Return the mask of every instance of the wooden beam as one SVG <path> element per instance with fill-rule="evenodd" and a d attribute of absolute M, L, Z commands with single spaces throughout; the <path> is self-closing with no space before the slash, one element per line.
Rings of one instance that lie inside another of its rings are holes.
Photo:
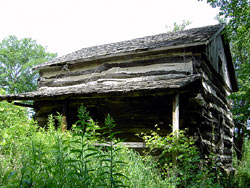
<path fill-rule="evenodd" d="M 179 93 L 178 93 L 174 96 L 173 103 L 173 108 L 172 115 L 172 119 L 173 133 L 178 135 L 179 127 Z"/>
<path fill-rule="evenodd" d="M 172 118 L 173 134 L 177 136 L 178 138 L 179 126 L 179 93 L 176 93 L 173 99 L 173 103 Z M 172 159 L 174 171 L 174 172 L 177 176 L 177 158 L 178 154 L 177 152 L 173 152 L 172 155 Z"/>
<path fill-rule="evenodd" d="M 33 104 L 29 104 L 17 102 L 14 102 L 14 105 L 20 106 L 24 107 L 35 108 Z"/>

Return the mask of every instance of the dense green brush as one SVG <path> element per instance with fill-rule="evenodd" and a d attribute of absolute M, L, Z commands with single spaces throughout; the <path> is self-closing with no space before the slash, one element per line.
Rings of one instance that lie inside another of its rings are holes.
<path fill-rule="evenodd" d="M 178 139 L 172 134 L 165 137 L 159 136 L 156 132 L 151 135 L 146 135 L 145 140 L 151 152 L 156 149 L 161 149 L 162 153 L 157 157 L 149 155 L 143 156 L 121 145 L 119 140 L 114 137 L 120 132 L 113 132 L 115 125 L 114 121 L 109 114 L 105 120 L 105 124 L 101 129 L 91 118 L 85 107 L 81 106 L 78 111 L 78 120 L 71 131 L 62 132 L 61 127 L 54 124 L 58 121 L 60 126 L 61 116 L 49 116 L 47 129 L 40 127 L 33 121 L 21 116 L 18 118 L 10 116 L 3 124 L 10 122 L 9 126 L 0 126 L 0 188 L 24 188 L 29 187 L 68 188 L 82 187 L 97 188 L 118 187 L 145 188 L 186 187 L 247 187 L 250 179 L 249 172 L 249 151 L 250 145 L 247 139 L 245 146 L 244 160 L 235 162 L 236 172 L 233 177 L 223 179 L 217 175 L 221 172 L 216 167 L 216 158 L 213 156 L 210 163 L 201 165 L 198 150 L 193 144 L 193 140 L 186 137 L 183 131 L 180 131 Z M 173 171 L 170 152 L 177 152 L 177 163 L 178 167 Z M 102 142 L 106 146 L 99 146 Z"/>

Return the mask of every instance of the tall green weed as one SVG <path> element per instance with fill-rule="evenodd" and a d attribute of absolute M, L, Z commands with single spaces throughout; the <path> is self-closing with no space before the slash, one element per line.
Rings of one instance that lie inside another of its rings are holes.
<path fill-rule="evenodd" d="M 149 160 L 144 160 L 135 152 L 120 145 L 118 140 L 115 138 L 116 134 L 112 130 L 115 126 L 114 120 L 108 115 L 105 121 L 105 129 L 101 131 L 98 125 L 93 121 L 84 107 L 80 107 L 78 113 L 78 120 L 71 131 L 62 132 L 59 126 L 56 130 L 55 122 L 60 122 L 60 116 L 49 116 L 48 123 L 45 129 L 37 126 L 35 122 L 31 121 L 22 126 L 15 123 L 12 127 L 6 127 L 1 131 L 1 135 L 8 132 L 8 138 L 5 138 L 5 145 L 1 141 L 0 160 L 1 160 L 0 167 L 0 188 L 9 187 L 13 188 L 18 187 L 96 187 L 155 187 L 164 180 L 154 175 L 157 169 L 145 165 L 154 164 Z M 107 146 L 96 146 L 95 143 L 105 143 Z M 139 181 L 139 177 L 145 177 L 146 181 Z M 102 137 L 100 132 L 106 137 Z"/>
<path fill-rule="evenodd" d="M 221 174 L 221 171 L 217 167 L 217 165 L 213 158 L 210 158 L 210 165 L 208 165 L 208 161 L 203 160 L 200 156 L 199 150 L 195 145 L 195 140 L 191 137 L 186 135 L 186 130 L 179 130 L 178 133 L 171 133 L 166 136 L 161 136 L 157 133 L 161 130 L 157 127 L 157 131 L 151 131 L 151 134 L 141 133 L 140 137 L 142 137 L 146 144 L 149 150 L 145 155 L 153 155 L 158 164 L 158 168 L 160 169 L 161 175 L 164 179 L 168 180 L 165 186 L 168 187 L 205 187 L 207 188 L 220 187 L 221 182 L 219 182 Z M 217 171 L 215 172 L 211 169 L 217 168 Z"/>
<path fill-rule="evenodd" d="M 250 187 L 250 140 L 249 138 L 245 138 L 245 141 L 243 147 L 243 153 L 242 158 L 243 159 L 239 160 L 235 157 L 234 164 L 235 169 L 235 173 L 234 177 L 230 179 L 230 184 L 231 182 L 232 187 L 239 188 L 246 188 Z"/>

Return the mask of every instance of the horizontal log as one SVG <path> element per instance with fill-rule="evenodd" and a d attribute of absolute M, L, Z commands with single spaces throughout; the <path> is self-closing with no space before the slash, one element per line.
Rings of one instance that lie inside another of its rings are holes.
<path fill-rule="evenodd" d="M 149 75 L 174 74 L 182 73 L 186 75 L 192 74 L 193 70 L 192 65 L 192 61 L 188 61 L 190 62 L 182 63 L 169 63 L 157 64 L 145 65 L 130 67 L 110 67 L 110 64 L 105 64 L 101 66 L 105 66 L 104 65 L 108 66 L 107 68 L 103 68 L 100 70 L 93 69 L 92 71 L 83 72 L 78 70 L 78 71 L 71 74 L 70 72 L 69 72 L 62 76 L 58 75 L 49 78 L 43 77 L 41 77 L 39 83 L 39 87 L 46 86 L 48 85 L 45 83 L 57 83 L 61 82 L 63 87 L 63 82 L 72 81 L 76 81 L 79 83 L 85 83 L 89 81 L 94 80 L 93 81 L 100 78 L 127 78 L 143 76 Z"/>
<path fill-rule="evenodd" d="M 202 95 L 205 100 L 207 104 L 209 104 L 208 108 L 211 110 L 211 109 L 215 109 L 217 111 L 221 113 L 225 116 L 228 118 L 226 119 L 232 119 L 231 114 L 231 113 L 225 104 L 217 97 L 216 97 L 205 90 L 203 90 Z"/>
<path fill-rule="evenodd" d="M 75 67 L 68 66 L 66 71 L 57 71 L 55 70 L 54 72 L 50 71 L 48 73 L 46 72 L 43 73 L 42 78 L 53 79 L 55 79 L 67 77 L 71 77 L 90 74 L 97 73 L 101 73 L 109 70 L 113 68 L 121 68 L 119 69 L 127 68 L 132 69 L 138 67 L 149 67 L 156 66 L 154 65 L 160 66 L 165 63 L 165 66 L 173 66 L 173 64 L 176 64 L 176 66 L 180 63 L 187 63 L 192 61 L 192 57 L 190 56 L 184 56 L 186 57 L 180 56 L 175 56 L 173 57 L 156 57 L 144 60 L 144 59 L 135 60 L 131 61 L 109 62 L 99 64 L 97 63 L 86 64 L 84 63 Z"/>
<path fill-rule="evenodd" d="M 224 139 L 224 143 L 225 147 L 231 148 L 233 143 L 231 140 L 228 140 Z"/>
<path fill-rule="evenodd" d="M 223 154 L 226 155 L 232 155 L 232 153 L 233 153 L 231 148 L 224 148 L 223 150 Z"/>
<path fill-rule="evenodd" d="M 226 125 L 225 123 L 224 128 L 225 135 L 229 136 L 231 139 L 233 136 L 233 131 L 229 125 L 227 123 Z"/>
<path fill-rule="evenodd" d="M 228 96 L 228 95 L 220 90 L 208 80 L 207 80 L 203 78 L 202 81 L 203 86 L 206 90 L 208 92 L 218 98 L 218 99 L 223 101 L 223 103 L 225 103 L 228 109 L 229 109 L 233 108 L 231 106 L 231 101 L 229 101 Z"/>
<path fill-rule="evenodd" d="M 36 107 L 32 104 L 29 104 L 17 102 L 14 102 L 14 105 L 25 107 L 34 108 Z"/>
<path fill-rule="evenodd" d="M 212 94 L 208 91 L 207 90 L 203 90 L 202 95 L 203 93 L 203 98 L 204 98 L 207 104 L 210 104 L 208 103 L 214 104 L 219 107 L 224 109 L 225 111 L 229 111 L 231 107 L 228 103 L 223 103 L 225 102 L 218 97 Z"/>
<path fill-rule="evenodd" d="M 77 79 L 68 79 L 70 80 L 65 79 L 61 80 L 62 79 L 56 79 L 52 81 L 40 81 L 40 87 L 61 87 L 77 85 L 82 84 L 87 84 L 90 82 L 92 82 L 100 80 L 105 81 L 105 79 L 108 80 L 110 79 L 114 80 L 116 79 L 119 83 L 119 80 L 126 79 L 145 79 L 145 81 L 149 81 L 152 79 L 149 79 L 154 77 L 156 80 L 158 76 L 160 78 L 164 76 L 166 80 L 167 79 L 173 78 L 172 79 L 185 76 L 185 75 L 189 75 L 191 73 L 184 71 L 178 71 L 172 70 L 174 71 L 151 71 L 143 73 L 120 73 L 110 74 L 91 76 L 87 76 L 87 78 L 83 78 L 86 76 L 82 76 L 83 80 L 81 77 Z"/>
<path fill-rule="evenodd" d="M 219 156 L 221 161 L 224 163 L 228 164 L 232 163 L 232 155 L 221 155 Z"/>

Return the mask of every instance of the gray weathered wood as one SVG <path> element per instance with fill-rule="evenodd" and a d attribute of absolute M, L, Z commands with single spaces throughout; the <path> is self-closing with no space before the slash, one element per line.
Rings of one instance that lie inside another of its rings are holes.
<path fill-rule="evenodd" d="M 173 115 L 172 114 L 173 121 L 172 119 L 173 125 L 172 125 L 173 127 L 173 133 L 178 135 L 179 129 L 179 95 L 178 93 L 174 96 L 173 103 L 173 113 L 172 111 Z"/>

